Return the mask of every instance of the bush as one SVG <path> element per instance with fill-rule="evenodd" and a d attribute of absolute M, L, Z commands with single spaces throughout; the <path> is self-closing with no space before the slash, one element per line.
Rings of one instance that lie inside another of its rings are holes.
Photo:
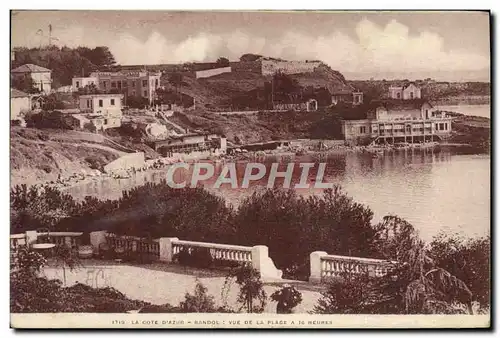
<path fill-rule="evenodd" d="M 52 168 L 48 165 L 44 164 L 42 165 L 40 165 L 40 169 L 46 172 L 46 173 L 50 173 L 52 172 Z"/>
<path fill-rule="evenodd" d="M 302 302 L 302 294 L 294 287 L 286 284 L 276 291 L 271 295 L 271 299 L 277 302 L 277 313 L 292 313 L 293 308 L 294 308 Z"/>
<path fill-rule="evenodd" d="M 473 294 L 473 300 L 478 301 L 482 308 L 490 308 L 491 271 L 490 256 L 491 250 L 489 237 L 469 239 L 468 240 L 457 235 L 446 235 L 440 234 L 434 238 L 430 245 L 429 254 L 435 261 L 437 265 L 445 269 L 455 276 L 463 281 L 469 287 Z"/>
<path fill-rule="evenodd" d="M 356 314 L 367 313 L 365 307 L 365 295 L 364 293 L 367 289 L 369 280 L 367 275 L 358 275 L 344 274 L 344 275 L 331 281 L 328 287 L 327 291 L 323 292 L 321 297 L 318 301 L 317 305 L 313 308 L 313 313 L 320 314 Z"/>
<path fill-rule="evenodd" d="M 174 258 L 178 263 L 182 265 L 200 268 L 208 268 L 212 267 L 213 261 L 214 261 L 209 248 L 192 248 L 189 252 L 189 250 L 183 248 Z"/>
<path fill-rule="evenodd" d="M 216 312 L 214 297 L 207 294 L 207 289 L 201 282 L 197 281 L 194 295 L 187 293 L 186 292 L 184 301 L 180 303 L 181 312 L 186 313 L 196 312 L 207 313 L 211 313 Z"/>
<path fill-rule="evenodd" d="M 92 169 L 96 169 L 100 170 L 102 167 L 100 159 L 94 156 L 89 156 L 91 157 L 86 157 L 85 160 L 89 165 L 90 168 Z"/>

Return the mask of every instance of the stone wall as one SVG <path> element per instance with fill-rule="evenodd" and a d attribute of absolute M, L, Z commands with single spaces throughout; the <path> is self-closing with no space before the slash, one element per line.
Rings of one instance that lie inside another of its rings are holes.
<path fill-rule="evenodd" d="M 262 75 L 272 75 L 279 71 L 288 74 L 294 74 L 312 72 L 319 66 L 322 64 L 320 61 L 288 61 L 266 60 L 262 60 Z"/>
<path fill-rule="evenodd" d="M 258 61 L 233 62 L 231 62 L 231 67 L 233 72 L 249 72 L 251 73 L 262 74 L 262 62 L 258 60 Z"/>
<path fill-rule="evenodd" d="M 197 79 L 202 78 L 206 78 L 214 76 L 225 73 L 230 73 L 232 69 L 230 68 L 232 67 L 224 67 L 220 68 L 211 69 L 207 70 L 197 71 L 195 73 Z"/>

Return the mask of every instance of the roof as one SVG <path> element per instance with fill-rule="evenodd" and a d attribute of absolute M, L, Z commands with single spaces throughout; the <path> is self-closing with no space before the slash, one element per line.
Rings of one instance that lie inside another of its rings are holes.
<path fill-rule="evenodd" d="M 12 88 L 11 89 L 11 98 L 12 98 L 29 97 L 30 95 L 26 93 L 16 89 Z"/>
<path fill-rule="evenodd" d="M 11 70 L 12 73 L 28 73 L 47 72 L 51 72 L 51 70 L 34 64 L 25 64 L 23 65 Z"/>
<path fill-rule="evenodd" d="M 407 88 L 411 85 L 418 87 L 414 82 L 410 82 L 406 81 L 407 82 L 397 82 L 392 84 L 389 88 L 399 89 L 403 89 L 403 90 Z"/>
<path fill-rule="evenodd" d="M 92 94 L 80 95 L 80 98 L 85 98 L 102 97 L 119 97 L 121 98 L 125 95 L 121 94 L 111 94 L 107 93 L 109 94 Z"/>
<path fill-rule="evenodd" d="M 432 106 L 427 100 L 423 99 L 416 99 L 412 100 L 388 100 L 372 101 L 372 104 L 377 107 L 383 107 L 389 110 L 420 110 L 424 104 L 428 104 L 432 109 Z"/>
<path fill-rule="evenodd" d="M 84 116 L 80 114 L 74 114 L 70 115 L 70 116 L 83 122 L 89 122 L 90 120 Z"/>

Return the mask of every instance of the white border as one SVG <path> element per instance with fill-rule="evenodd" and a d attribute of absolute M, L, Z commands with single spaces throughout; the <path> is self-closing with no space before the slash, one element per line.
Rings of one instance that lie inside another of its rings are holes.
<path fill-rule="evenodd" d="M 194 1 L 186 0 L 178 2 L 150 1 L 122 1 L 116 2 L 112 5 L 108 2 L 89 0 L 80 3 L 67 1 L 19 1 L 6 1 L 1 4 L 7 5 L 1 13 L 1 21 L 3 34 L 6 42 L 10 40 L 10 29 L 9 25 L 10 15 L 8 9 L 114 9 L 180 9 L 227 9 L 231 10 L 256 9 L 327 9 L 333 6 L 337 9 L 404 9 L 408 10 L 425 9 L 454 9 L 458 10 L 470 8 L 479 9 L 490 9 L 498 15 L 498 7 L 500 2 L 491 0 L 476 0 L 472 2 L 463 0 L 445 1 L 428 0 L 409 2 L 399 1 L 370 1 L 352 0 L 344 2 L 338 2 L 310 0 L 306 1 L 287 0 L 286 2 L 277 2 L 272 4 L 268 1 L 254 0 L 250 2 L 232 1 Z M 2 98 L 5 120 L 0 126 L 6 130 L 0 135 L 5 135 L 5 139 L 1 144 L 2 153 L 0 157 L 2 162 L 0 179 L 5 181 L 1 186 L 5 189 L 3 194 L 0 194 L 3 220 L 3 229 L 6 233 L 4 238 L 7 238 L 9 230 L 8 224 L 9 206 L 9 161 L 8 157 L 9 149 L 9 124 L 7 120 L 7 111 L 10 107 L 8 94 L 8 68 L 2 68 L 4 81 L 0 81 L 4 89 Z M 2 337 L 12 336 L 14 332 L 8 329 L 9 323 L 9 309 L 5 303 L 1 308 L 2 314 L 2 332 Z M 6 248 L 4 255 L 0 255 L 3 271 L 8 272 L 8 257 Z M 7 302 L 9 293 L 7 276 L 0 281 L 5 288 L 3 294 Z M 0 55 L 4 65 L 9 63 L 10 51 L 4 50 Z M 437 333 L 423 332 L 419 334 L 427 336 Z M 3 43 L 3 49 L 9 49 L 9 43 Z M 498 87 L 493 95 L 498 98 Z M 498 38 L 496 26 L 494 37 Z M 492 128 L 496 131 L 498 122 Z M 93 334 L 99 336 L 105 332 Z M 349 333 L 334 333 L 342 335 Z M 496 54 L 493 58 L 498 61 Z M 178 333 L 168 332 L 169 335 Z M 492 81 L 497 80 L 494 75 Z M 257 331 L 250 334 L 259 334 Z M 496 234 L 495 243 L 498 239 Z M 210 3 L 210 8 L 206 5 Z M 498 155 L 496 150 L 494 155 Z"/>

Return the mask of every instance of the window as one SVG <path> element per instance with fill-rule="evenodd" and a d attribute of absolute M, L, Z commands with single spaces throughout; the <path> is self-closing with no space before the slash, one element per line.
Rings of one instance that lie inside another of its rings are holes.
<path fill-rule="evenodd" d="M 399 99 L 401 98 L 401 94 L 398 92 L 396 95 L 398 100 Z"/>
<path fill-rule="evenodd" d="M 79 81 L 76 81 L 76 88 L 79 88 L 80 86 Z"/>
<path fill-rule="evenodd" d="M 125 87 L 125 89 L 128 85 L 127 81 L 124 81 L 123 83 L 123 87 Z"/>
<path fill-rule="evenodd" d="M 106 89 L 107 85 L 107 84 L 104 80 L 103 82 L 103 88 Z"/>
<path fill-rule="evenodd" d="M 360 134 L 365 134 L 366 132 L 366 126 L 361 126 L 360 129 Z"/>
<path fill-rule="evenodd" d="M 103 107 L 103 101 L 104 100 L 100 99 L 98 105 L 100 106 L 98 107 Z"/>
<path fill-rule="evenodd" d="M 122 82 L 120 81 L 117 83 L 118 89 L 121 89 L 122 85 Z"/>
<path fill-rule="evenodd" d="M 446 122 L 444 125 L 445 128 L 443 129 L 448 130 L 448 125 Z"/>
<path fill-rule="evenodd" d="M 135 87 L 135 81 L 132 81 L 131 86 L 134 87 Z"/>
<path fill-rule="evenodd" d="M 155 79 L 155 87 L 159 87 L 158 86 L 159 83 L 157 82 L 159 82 L 158 79 Z"/>
<path fill-rule="evenodd" d="M 88 99 L 87 102 L 87 108 L 90 108 L 91 106 L 91 100 Z"/>
<path fill-rule="evenodd" d="M 412 92 L 410 92 L 410 99 L 414 99 L 414 93 Z"/>
<path fill-rule="evenodd" d="M 106 126 L 109 122 L 109 120 L 108 119 L 104 119 L 104 123 Z"/>
<path fill-rule="evenodd" d="M 144 90 L 144 97 L 145 97 L 149 96 L 147 94 L 147 90 Z"/>
<path fill-rule="evenodd" d="M 111 86 L 112 88 L 116 88 L 116 82 L 111 82 Z"/>
<path fill-rule="evenodd" d="M 148 81 L 147 80 L 143 80 L 142 82 L 142 86 L 145 87 L 147 87 L 148 83 Z"/>
<path fill-rule="evenodd" d="M 114 106 L 115 104 L 115 99 L 110 99 L 110 105 Z"/>

